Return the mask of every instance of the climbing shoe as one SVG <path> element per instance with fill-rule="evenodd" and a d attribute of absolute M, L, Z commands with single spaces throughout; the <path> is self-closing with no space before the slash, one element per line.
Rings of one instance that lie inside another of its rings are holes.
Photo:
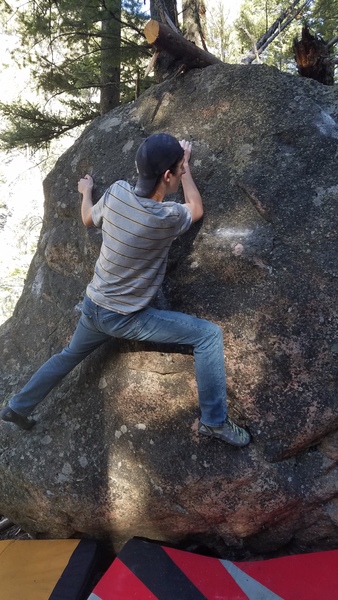
<path fill-rule="evenodd" d="M 200 434 L 219 439 L 228 443 L 235 446 L 242 447 L 248 445 L 250 441 L 251 437 L 249 433 L 244 429 L 235 424 L 228 416 L 223 425 L 219 427 L 214 427 L 208 426 L 204 424 L 200 421 L 198 426 L 198 430 Z"/>
<path fill-rule="evenodd" d="M 0 413 L 0 417 L 3 421 L 13 423 L 17 426 L 22 429 L 27 430 L 31 429 L 37 422 L 33 419 L 29 419 L 26 417 L 19 414 L 13 410 L 7 405 Z"/>

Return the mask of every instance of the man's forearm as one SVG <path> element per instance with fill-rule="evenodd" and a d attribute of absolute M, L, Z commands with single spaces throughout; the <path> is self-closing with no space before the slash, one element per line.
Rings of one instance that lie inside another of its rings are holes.
<path fill-rule="evenodd" d="M 191 174 L 189 165 L 185 165 L 185 174 L 183 175 L 181 180 L 184 193 L 185 203 L 189 205 L 189 209 L 191 210 L 193 222 L 199 220 L 203 215 L 203 205 L 201 196 Z"/>
<path fill-rule="evenodd" d="M 92 196 L 92 190 L 88 188 L 83 194 L 82 202 L 81 207 L 81 215 L 84 225 L 89 226 L 93 224 L 92 220 L 92 216 L 91 213 L 93 205 Z"/>
<path fill-rule="evenodd" d="M 87 226 L 91 226 L 94 224 L 92 218 L 92 211 L 93 203 L 92 196 L 93 180 L 91 176 L 87 174 L 85 177 L 80 179 L 78 183 L 78 190 L 82 195 L 81 211 L 81 215 L 83 223 Z"/>

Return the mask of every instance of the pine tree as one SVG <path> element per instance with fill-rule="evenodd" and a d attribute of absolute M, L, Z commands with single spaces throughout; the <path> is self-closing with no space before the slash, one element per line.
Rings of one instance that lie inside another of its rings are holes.
<path fill-rule="evenodd" d="M 30 0 L 22 6 L 17 0 L 0 0 L 3 26 L 14 28 L 19 40 L 19 47 L 11 54 L 19 66 L 29 65 L 33 82 L 41 101 L 37 102 L 18 101 L 8 105 L 0 104 L 0 111 L 7 120 L 8 126 L 0 135 L 2 148 L 11 148 L 29 145 L 36 148 L 44 145 L 51 140 L 109 110 L 121 102 L 128 101 L 134 97 L 138 63 L 149 54 L 142 33 L 146 17 L 140 12 L 142 0 Z"/>
<path fill-rule="evenodd" d="M 328 42 L 337 35 L 338 31 L 337 25 L 338 23 L 338 0 L 315 0 L 311 12 L 308 16 L 307 23 L 313 33 L 318 34 Z"/>
<path fill-rule="evenodd" d="M 186 38 L 205 50 L 207 50 L 206 39 L 206 5 L 205 0 L 183 0 L 182 5 L 184 35 Z"/>
<path fill-rule="evenodd" d="M 239 63 L 241 56 L 238 34 L 230 18 L 230 11 L 225 6 L 222 0 L 218 0 L 218 2 L 214 5 L 213 10 L 207 9 L 207 42 L 208 50 L 222 61 L 228 63 Z"/>

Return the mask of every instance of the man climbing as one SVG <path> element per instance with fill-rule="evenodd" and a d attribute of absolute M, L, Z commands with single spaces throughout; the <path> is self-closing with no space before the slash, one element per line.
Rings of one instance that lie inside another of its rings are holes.
<path fill-rule="evenodd" d="M 150 305 L 163 281 L 170 247 L 174 239 L 188 230 L 192 223 L 199 220 L 203 214 L 202 199 L 190 172 L 191 143 L 184 140 L 180 142 L 171 135 L 160 133 L 149 136 L 140 146 L 136 155 L 138 178 L 135 188 L 125 181 L 118 181 L 112 184 L 95 206 L 92 199 L 93 179 L 88 174 L 78 182 L 78 190 L 82 195 L 81 215 L 84 225 L 102 228 L 103 239 L 93 278 L 87 288 L 82 308 L 82 315 L 69 345 L 46 362 L 0 413 L 2 419 L 28 431 L 36 422 L 28 416 L 62 378 L 95 349 L 111 337 L 163 343 L 191 345 L 193 349 L 201 415 L 198 428 L 200 434 L 219 439 L 236 446 L 246 446 L 250 440 L 249 433 L 234 423 L 227 415 L 223 340 L 221 328 L 208 321 L 177 312 L 154 309 Z M 177 191 L 182 182 L 185 203 L 181 204 L 171 201 L 163 203 L 165 196 Z"/>

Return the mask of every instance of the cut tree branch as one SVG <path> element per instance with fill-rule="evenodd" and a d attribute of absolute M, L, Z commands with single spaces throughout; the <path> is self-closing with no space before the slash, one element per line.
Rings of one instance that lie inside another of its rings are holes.
<path fill-rule="evenodd" d="M 186 39 L 180 34 L 175 32 L 168 26 L 155 20 L 151 20 L 145 25 L 144 33 L 148 43 L 160 51 L 166 51 L 178 60 L 182 61 L 186 68 L 203 68 L 215 64 L 224 64 L 222 61 L 210 53 L 198 47 L 194 44 Z"/>

